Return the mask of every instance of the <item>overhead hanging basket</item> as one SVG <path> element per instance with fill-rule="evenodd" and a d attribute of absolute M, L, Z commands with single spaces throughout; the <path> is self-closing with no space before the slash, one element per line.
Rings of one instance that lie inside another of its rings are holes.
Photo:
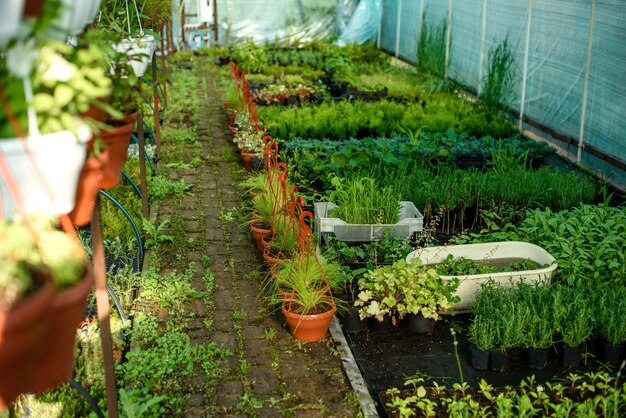
<path fill-rule="evenodd" d="M 0 47 L 4 47 L 9 40 L 17 35 L 21 24 L 22 12 L 24 8 L 24 0 L 3 0 L 0 4 Z"/>
<path fill-rule="evenodd" d="M 77 137 L 71 131 L 62 131 L 49 134 L 29 136 L 24 140 L 18 138 L 0 139 L 0 150 L 7 158 L 9 167 L 15 178 L 23 199 L 23 209 L 25 213 L 39 212 L 51 216 L 57 216 L 71 212 L 74 206 L 75 196 L 78 179 L 86 157 L 86 142 L 91 136 L 91 129 L 84 125 L 79 127 Z M 0 178 L 0 187 L 2 194 L 4 217 L 11 218 L 17 212 L 17 206 L 9 192 L 5 179 Z M 33 153 L 34 161 L 29 157 L 26 147 Z"/>
<path fill-rule="evenodd" d="M 70 35 L 76 35 L 82 33 L 87 25 L 92 22 L 97 14 L 100 7 L 101 0 L 62 0 L 62 5 L 58 17 L 53 24 L 63 32 Z"/>
<path fill-rule="evenodd" d="M 114 48 L 117 52 L 126 54 L 129 58 L 129 62 L 136 76 L 139 77 L 143 76 L 152 58 L 155 48 L 155 38 L 151 35 L 145 34 L 139 38 L 135 37 L 131 37 L 123 39 L 118 43 L 114 45 Z"/>

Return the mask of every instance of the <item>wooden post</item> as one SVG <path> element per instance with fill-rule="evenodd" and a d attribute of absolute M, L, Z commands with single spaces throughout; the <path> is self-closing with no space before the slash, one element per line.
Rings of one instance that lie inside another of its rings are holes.
<path fill-rule="evenodd" d="M 155 128 L 155 134 L 157 149 L 157 156 L 161 156 L 161 145 L 160 126 L 159 113 L 160 105 L 159 107 L 158 87 L 156 67 L 156 57 L 153 56 L 152 61 L 152 67 L 153 101 L 154 112 Z"/>
<path fill-rule="evenodd" d="M 452 6 L 452 0 L 448 0 L 447 28 L 446 37 L 445 61 L 444 75 L 444 79 L 448 79 L 448 69 L 450 53 L 451 39 L 451 28 Z"/>
<path fill-rule="evenodd" d="M 217 4 L 217 0 L 213 0 L 213 23 L 214 41 L 214 45 L 218 46 L 217 45 L 219 40 L 218 27 L 218 17 Z"/>
<path fill-rule="evenodd" d="M 165 49 L 164 33 L 165 25 L 161 26 L 161 53 L 162 73 L 169 75 L 169 69 L 166 69 L 166 61 L 165 56 L 167 53 Z M 163 95 L 164 107 L 167 107 L 167 75 L 163 81 Z"/>
<path fill-rule="evenodd" d="M 109 297 L 107 289 L 107 282 L 104 249 L 101 226 L 100 209 L 100 198 L 98 194 L 92 217 L 91 226 L 91 231 L 93 247 L 93 256 L 96 296 L 97 307 L 104 364 L 106 396 L 107 402 L 108 417 L 113 418 L 117 418 L 118 414 L 117 391 L 114 373 L 114 367 L 110 326 L 110 312 Z"/>

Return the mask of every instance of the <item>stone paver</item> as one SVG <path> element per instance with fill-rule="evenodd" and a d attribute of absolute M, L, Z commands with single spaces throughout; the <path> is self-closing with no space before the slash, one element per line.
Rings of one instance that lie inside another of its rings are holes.
<path fill-rule="evenodd" d="M 204 156 L 209 156 L 209 162 L 195 169 L 195 173 L 182 173 L 176 178 L 183 178 L 191 187 L 194 195 L 185 197 L 180 208 L 165 208 L 160 215 L 169 216 L 176 214 L 182 216 L 188 236 L 198 242 L 204 242 L 202 249 L 184 255 L 187 262 L 194 261 L 199 271 L 193 285 L 199 289 L 203 286 L 201 265 L 208 255 L 214 281 L 213 304 L 196 301 L 187 307 L 198 315 L 190 322 L 189 335 L 201 342 L 203 335 L 219 347 L 233 351 L 233 356 L 220 359 L 221 380 L 201 375 L 189 378 L 189 391 L 184 416 L 193 417 L 318 417 L 353 417 L 358 413 L 344 401 L 344 396 L 351 388 L 342 370 L 340 358 L 330 352 L 328 341 L 318 343 L 302 344 L 295 342 L 286 326 L 283 317 L 267 308 L 260 294 L 260 283 L 255 279 L 266 276 L 266 271 L 255 245 L 241 219 L 230 221 L 223 214 L 241 207 L 240 192 L 234 185 L 242 178 L 242 163 L 223 160 L 226 148 L 234 149 L 227 126 L 228 120 L 214 87 L 215 76 L 202 69 L 198 71 L 198 95 L 208 100 L 201 100 L 198 133 Z M 201 91 L 203 84 L 208 88 L 208 92 Z M 212 324 L 207 331 L 206 323 Z"/>

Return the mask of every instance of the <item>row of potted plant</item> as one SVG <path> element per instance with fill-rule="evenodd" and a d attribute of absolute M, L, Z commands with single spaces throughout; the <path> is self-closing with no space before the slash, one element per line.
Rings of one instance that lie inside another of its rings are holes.
<path fill-rule="evenodd" d="M 90 223 L 97 191 L 118 184 L 136 116 L 128 116 L 129 111 L 136 112 L 140 102 L 137 61 L 149 61 L 154 48 L 154 39 L 147 43 L 148 50 L 126 44 L 118 34 L 133 35 L 134 25 L 129 19 L 128 2 L 91 1 L 51 0 L 37 2 L 28 0 L 7 3 L 0 7 L 2 17 L 13 16 L 0 33 L 0 75 L 0 95 L 3 110 L 0 114 L 0 160 L 3 209 L 1 258 L 3 267 L 0 296 L 0 368 L 3 377 L 0 386 L 0 410 L 21 393 L 42 391 L 65 382 L 72 374 L 76 329 L 83 315 L 93 281 L 89 264 L 72 227 Z M 81 34 L 100 11 L 99 28 L 65 42 L 66 37 Z M 122 28 L 108 20 L 119 18 L 122 11 L 127 24 Z M 133 13 L 141 32 L 139 11 Z M 60 230 L 58 217 L 67 234 Z"/>
<path fill-rule="evenodd" d="M 626 291 L 623 286 L 607 283 L 593 287 L 579 286 L 571 287 L 566 285 L 541 283 L 532 285 L 521 281 L 509 287 L 491 282 L 483 284 L 472 308 L 473 317 L 468 336 L 473 345 L 473 364 L 475 368 L 503 371 L 507 370 L 507 359 L 512 349 L 528 349 L 531 368 L 544 368 L 548 358 L 548 351 L 558 342 L 562 342 L 564 347 L 563 364 L 567 366 L 578 366 L 585 344 L 595 334 L 605 341 L 603 356 L 605 361 L 618 365 L 626 338 Z"/>
<path fill-rule="evenodd" d="M 379 395 L 388 417 L 437 416 L 467 416 L 480 417 L 503 416 L 522 416 L 526 417 L 557 416 L 620 416 L 626 409 L 626 398 L 622 395 L 626 389 L 626 384 L 621 377 L 606 372 L 590 373 L 582 375 L 572 373 L 563 381 L 540 383 L 532 376 L 524 380 L 517 387 L 495 387 L 482 379 L 475 389 L 466 383 L 455 383 L 450 389 L 443 386 L 426 387 L 422 378 L 407 378 L 406 385 L 413 388 L 402 390 L 393 387 Z"/>

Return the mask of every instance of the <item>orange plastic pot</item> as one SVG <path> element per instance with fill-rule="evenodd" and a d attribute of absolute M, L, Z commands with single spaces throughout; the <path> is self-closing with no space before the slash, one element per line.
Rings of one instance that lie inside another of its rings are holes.
<path fill-rule="evenodd" d="M 44 336 L 44 348 L 39 354 L 36 364 L 36 374 L 31 392 L 38 393 L 57 386 L 68 381 L 72 374 L 74 361 L 74 351 L 76 331 L 85 314 L 85 308 L 94 280 L 92 271 L 89 267 L 82 280 L 74 286 L 54 296 L 51 303 L 51 308 L 48 315 L 48 324 L 47 331 Z"/>
<path fill-rule="evenodd" d="M 47 328 L 48 312 L 54 293 L 54 287 L 51 280 L 47 279 L 39 289 L 25 301 L 10 309 L 4 311 L 0 310 L 0 410 L 4 409 L 10 403 L 21 393 L 31 392 L 37 364 L 38 352 L 48 347 L 43 338 Z"/>
<path fill-rule="evenodd" d="M 263 257 L 266 263 L 270 269 L 274 269 L 275 268 L 277 264 L 288 261 L 286 260 L 288 259 L 277 258 L 269 254 L 269 251 L 268 253 L 269 248 L 266 248 L 263 252 Z"/>
<path fill-rule="evenodd" d="M 259 227 L 260 223 L 254 220 L 248 225 L 251 231 L 256 242 L 259 251 L 264 251 L 265 247 L 263 240 L 266 237 L 271 236 L 272 232 L 270 229 Z"/>
<path fill-rule="evenodd" d="M 244 162 L 245 167 L 248 172 L 252 171 L 252 162 L 251 158 L 255 156 L 258 157 L 261 155 L 257 153 L 254 153 L 248 152 L 244 149 L 241 150 L 241 155 Z"/>
<path fill-rule="evenodd" d="M 102 184 L 103 170 L 106 163 L 106 156 L 102 154 L 96 157 L 91 157 L 87 159 L 80 174 L 77 189 L 74 209 L 70 212 L 69 216 L 74 225 L 79 227 L 88 224 L 91 220 L 96 198 Z"/>
<path fill-rule="evenodd" d="M 101 189 L 108 189 L 117 185 L 120 181 L 122 168 L 127 158 L 128 149 L 135 122 L 137 118 L 137 113 L 128 116 L 122 120 L 125 124 L 109 130 L 102 131 L 99 136 L 107 146 L 103 151 L 104 157 L 106 164 L 103 170 L 103 176 L 101 184 Z"/>
<path fill-rule="evenodd" d="M 290 311 L 283 305 L 281 308 L 282 312 L 286 319 L 293 336 L 295 339 L 306 342 L 314 342 L 322 340 L 327 334 L 332 318 L 336 311 L 335 307 L 325 312 L 319 314 L 305 315 L 298 314 Z"/>

